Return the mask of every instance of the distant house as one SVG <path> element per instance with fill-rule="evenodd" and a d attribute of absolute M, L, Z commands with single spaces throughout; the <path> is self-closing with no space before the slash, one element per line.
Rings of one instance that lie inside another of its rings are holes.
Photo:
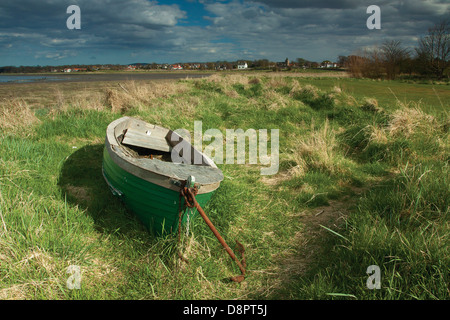
<path fill-rule="evenodd" d="M 322 68 L 336 68 L 338 66 L 337 63 L 329 61 L 323 61 L 320 66 Z"/>
<path fill-rule="evenodd" d="M 172 65 L 172 70 L 183 70 L 183 66 L 182 66 L 179 64 L 174 64 L 176 65 Z"/>
<path fill-rule="evenodd" d="M 243 62 L 239 63 L 238 64 L 238 69 L 247 69 L 248 67 L 247 63 L 245 62 L 241 63 Z"/>
<path fill-rule="evenodd" d="M 127 68 L 129 70 L 136 70 L 136 66 L 134 65 L 128 65 Z"/>
<path fill-rule="evenodd" d="M 72 69 L 69 68 L 65 68 L 64 71 L 65 72 L 69 73 L 72 72 Z"/>

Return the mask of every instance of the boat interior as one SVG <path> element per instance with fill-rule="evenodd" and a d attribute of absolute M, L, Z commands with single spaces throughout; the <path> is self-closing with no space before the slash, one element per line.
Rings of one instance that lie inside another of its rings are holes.
<path fill-rule="evenodd" d="M 201 153 L 192 147 L 189 143 L 176 133 L 170 130 L 133 119 L 130 119 L 125 126 L 116 127 L 115 134 L 116 138 L 122 150 L 127 156 L 138 159 L 155 159 L 166 162 L 172 162 L 172 151 L 181 142 L 187 143 L 190 150 L 190 159 L 186 159 L 183 154 L 184 148 L 179 148 L 179 157 L 183 159 L 185 163 L 194 164 L 194 156 L 197 155 L 197 159 L 201 159 L 201 163 L 196 164 L 203 166 L 215 166 L 215 164 Z"/>

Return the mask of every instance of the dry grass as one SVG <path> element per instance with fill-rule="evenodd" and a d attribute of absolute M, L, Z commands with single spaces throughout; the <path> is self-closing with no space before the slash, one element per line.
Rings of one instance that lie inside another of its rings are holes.
<path fill-rule="evenodd" d="M 305 95 L 310 97 L 314 100 L 319 98 L 320 94 L 322 94 L 321 90 L 315 86 L 309 84 L 302 86 L 299 82 L 295 81 L 294 81 L 290 90 L 289 95 L 292 99 L 293 98 L 300 95 L 300 96 Z"/>
<path fill-rule="evenodd" d="M 306 85 L 300 89 L 301 93 L 306 93 L 312 95 L 314 99 L 317 99 L 319 95 L 320 91 L 318 88 L 312 85 Z"/>
<path fill-rule="evenodd" d="M 219 84 L 223 86 L 224 87 L 228 87 L 232 86 L 236 84 L 240 84 L 245 85 L 249 84 L 249 79 L 250 79 L 248 75 L 240 73 L 236 74 L 214 74 L 211 76 L 207 78 L 207 82 L 211 82 Z"/>
<path fill-rule="evenodd" d="M 133 81 L 129 81 L 123 84 L 118 84 L 117 88 L 106 88 L 106 104 L 115 112 L 120 112 L 122 113 L 132 108 L 137 107 L 141 109 L 150 107 L 153 104 L 155 99 L 162 98 L 167 98 L 174 95 L 183 93 L 187 91 L 187 84 L 170 82 L 156 82 L 147 84 L 143 84 Z"/>
<path fill-rule="evenodd" d="M 291 179 L 293 176 L 297 171 L 295 170 L 299 170 L 298 166 L 297 166 L 285 172 L 279 172 L 278 174 L 271 176 L 262 176 L 261 178 L 261 182 L 268 186 L 276 186 L 282 182 Z"/>
<path fill-rule="evenodd" d="M 221 89 L 228 97 L 233 98 L 239 98 L 240 96 L 233 86 L 239 84 L 244 86 L 248 86 L 251 80 L 247 75 L 239 73 L 235 74 L 213 74 L 212 76 L 208 77 L 206 81 L 210 83 L 213 83 Z M 203 81 L 201 80 L 194 80 L 197 81 Z"/>
<path fill-rule="evenodd" d="M 332 92 L 336 94 L 341 94 L 342 92 L 342 88 L 338 87 L 339 86 L 335 86 L 331 89 L 331 93 Z"/>
<path fill-rule="evenodd" d="M 285 107 L 290 103 L 290 99 L 283 94 L 276 91 L 272 89 L 266 89 L 263 94 L 264 96 L 264 102 L 268 110 L 277 110 Z"/>
<path fill-rule="evenodd" d="M 368 146 L 372 143 L 385 144 L 388 142 L 388 137 L 386 133 L 386 130 L 376 125 L 368 125 L 368 126 L 364 128 L 365 133 L 369 138 L 369 142 L 367 146 Z"/>
<path fill-rule="evenodd" d="M 26 102 L 20 99 L 4 99 L 0 105 L 0 130 L 11 133 L 28 132 L 31 126 L 35 123 L 39 121 L 29 106 Z"/>
<path fill-rule="evenodd" d="M 445 156 L 449 149 L 450 143 L 450 136 L 445 128 L 447 124 L 437 120 L 434 116 L 426 113 L 420 108 L 419 103 L 413 102 L 406 104 L 400 103 L 400 108 L 389 115 L 388 125 L 382 127 L 378 125 L 369 125 L 365 127 L 364 131 L 368 141 L 367 148 L 371 143 L 386 144 L 400 138 L 412 139 L 419 138 L 427 138 L 432 139 L 438 142 L 440 152 Z"/>
<path fill-rule="evenodd" d="M 347 72 L 340 72 L 336 71 L 328 72 L 323 71 L 321 72 L 276 72 L 262 73 L 264 72 L 258 73 L 251 73 L 252 75 L 259 76 L 264 76 L 276 78 L 284 77 L 285 79 L 286 77 L 303 78 L 349 78 L 350 74 Z"/>
<path fill-rule="evenodd" d="M 67 110 L 69 106 L 72 107 L 88 110 L 95 110 L 99 111 L 105 109 L 105 99 L 104 95 L 99 92 L 91 92 L 86 90 L 78 92 L 77 96 L 73 96 L 68 99 L 64 101 L 61 107 L 63 110 Z"/>
<path fill-rule="evenodd" d="M 365 98 L 361 107 L 364 110 L 378 113 L 383 111 L 383 109 L 379 106 L 378 101 L 374 98 Z"/>
<path fill-rule="evenodd" d="M 336 138 L 336 132 L 330 127 L 328 119 L 326 120 L 321 128 L 315 129 L 312 123 L 311 132 L 309 136 L 297 142 L 297 146 L 296 150 L 293 150 L 292 157 L 297 164 L 298 165 L 291 169 L 296 176 L 303 176 L 309 169 L 315 169 L 327 172 L 334 173 L 340 170 L 339 161 L 340 157 L 337 151 L 338 144 Z"/>
<path fill-rule="evenodd" d="M 268 82 L 262 80 L 263 78 L 267 78 L 265 74 L 253 74 L 251 75 L 243 73 L 236 73 L 234 74 L 215 74 L 211 76 L 206 79 L 207 83 L 212 83 L 229 97 L 236 99 L 240 97 L 240 94 L 236 90 L 236 85 L 240 85 L 247 89 L 252 85 L 259 84 L 264 85 L 265 91 L 264 89 L 265 94 L 270 94 L 274 95 L 274 88 L 279 87 L 273 84 L 278 81 L 281 84 L 281 80 L 270 81 Z M 277 109 L 279 106 L 276 104 L 272 103 L 267 107 L 271 109 Z M 203 81 L 201 80 L 194 80 L 197 81 Z"/>
<path fill-rule="evenodd" d="M 417 104 L 413 107 L 407 106 L 403 106 L 399 109 L 394 112 L 391 116 L 387 130 L 390 136 L 396 137 L 401 135 L 408 138 L 415 133 L 418 132 L 429 134 L 433 134 L 438 127 L 438 123 L 435 118 L 431 115 L 427 114 L 420 109 Z"/>
<path fill-rule="evenodd" d="M 34 292 L 45 287 L 49 288 L 49 281 L 35 281 L 33 280 L 29 282 L 16 284 L 6 288 L 0 289 L 0 300 L 24 300 L 28 298 Z M 50 298 L 50 295 L 47 297 Z"/>
<path fill-rule="evenodd" d="M 269 77 L 268 82 L 267 80 L 266 86 L 267 88 L 271 88 L 273 89 L 288 86 L 289 84 L 285 77 L 279 76 L 271 76 L 273 77 Z"/>
<path fill-rule="evenodd" d="M 54 258 L 49 254 L 40 248 L 36 247 L 30 249 L 30 251 L 23 259 L 18 262 L 18 266 L 20 269 L 37 267 L 42 270 L 50 274 L 56 270 L 58 265 Z"/>
<path fill-rule="evenodd" d="M 51 255 L 44 250 L 38 247 L 32 247 L 24 257 L 18 261 L 8 264 L 19 273 L 22 273 L 27 270 L 31 273 L 37 271 L 46 273 L 47 275 L 46 279 L 42 280 L 33 280 L 26 282 L 19 281 L 14 285 L 0 289 L 0 300 L 7 300 L 5 299 L 18 300 L 25 299 L 38 290 L 42 290 L 48 298 L 56 298 L 55 293 L 57 290 L 57 280 L 56 276 L 58 272 L 59 264 Z M 8 260 L 12 260 L 10 257 Z"/>

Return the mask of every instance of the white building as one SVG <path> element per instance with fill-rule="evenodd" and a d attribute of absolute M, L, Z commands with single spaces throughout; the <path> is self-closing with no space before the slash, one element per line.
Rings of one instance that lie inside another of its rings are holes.
<path fill-rule="evenodd" d="M 245 62 L 243 63 L 239 63 L 238 65 L 238 69 L 247 69 L 248 67 L 247 63 Z"/>

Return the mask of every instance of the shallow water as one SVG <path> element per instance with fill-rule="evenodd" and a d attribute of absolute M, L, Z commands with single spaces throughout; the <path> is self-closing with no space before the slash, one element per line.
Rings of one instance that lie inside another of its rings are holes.
<path fill-rule="evenodd" d="M 21 75 L 0 75 L 0 83 L 22 83 L 40 81 L 56 81 L 61 80 L 63 79 L 54 76 L 34 75 L 29 75 L 25 76 Z"/>
<path fill-rule="evenodd" d="M 81 82 L 92 81 L 115 81 L 138 80 L 174 80 L 190 78 L 201 78 L 210 76 L 210 74 L 190 72 L 182 73 L 170 72 L 154 73 L 148 72 L 150 73 L 92 73 L 70 74 L 46 75 L 0 75 L 0 83 L 23 83 L 36 82 L 59 81 Z"/>

